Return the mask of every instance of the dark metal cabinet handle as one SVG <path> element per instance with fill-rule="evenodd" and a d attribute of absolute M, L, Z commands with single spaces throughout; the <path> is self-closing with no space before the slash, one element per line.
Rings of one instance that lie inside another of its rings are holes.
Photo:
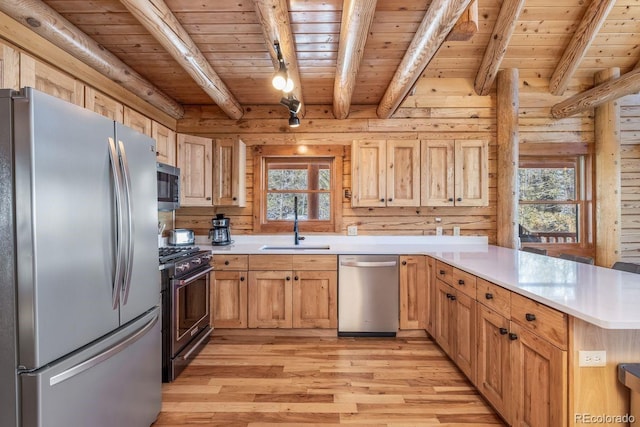
<path fill-rule="evenodd" d="M 286 276 L 286 281 L 290 281 L 291 280 L 290 276 Z"/>
<path fill-rule="evenodd" d="M 458 202 L 462 201 L 462 198 L 458 198 L 456 199 Z"/>
<path fill-rule="evenodd" d="M 459 285 L 463 285 L 465 284 L 464 280 L 460 279 L 459 281 L 458 279 L 458 283 Z"/>
<path fill-rule="evenodd" d="M 441 275 L 445 275 L 445 271 L 444 270 L 440 270 L 439 273 Z"/>
<path fill-rule="evenodd" d="M 225 260 L 224 264 L 227 265 L 231 264 L 230 263 L 230 262 L 231 261 Z"/>
<path fill-rule="evenodd" d="M 380 201 L 383 202 L 386 200 L 383 198 L 381 198 Z"/>
<path fill-rule="evenodd" d="M 486 299 L 489 300 L 493 299 L 493 294 L 490 293 L 486 293 L 485 296 Z"/>
<path fill-rule="evenodd" d="M 456 299 L 457 299 L 455 295 L 451 295 L 451 301 L 456 301 Z"/>
<path fill-rule="evenodd" d="M 499 333 L 502 335 L 506 335 L 508 332 L 509 331 L 505 328 L 499 328 Z"/>
<path fill-rule="evenodd" d="M 389 198 L 388 201 L 391 202 L 394 200 L 391 198 Z"/>
<path fill-rule="evenodd" d="M 407 265 L 407 262 L 406 261 L 402 261 L 402 265 Z"/>
<path fill-rule="evenodd" d="M 206 200 L 209 201 L 211 200 L 211 197 L 206 197 Z"/>
<path fill-rule="evenodd" d="M 509 333 L 509 339 L 513 341 L 518 339 L 518 338 L 517 334 L 513 333 Z"/>
<path fill-rule="evenodd" d="M 448 299 L 452 299 L 451 298 L 453 295 L 449 293 L 447 293 L 446 296 Z"/>
<path fill-rule="evenodd" d="M 240 280 L 241 282 L 245 280 L 245 277 L 240 277 Z"/>
<path fill-rule="evenodd" d="M 527 313 L 525 315 L 526 320 L 529 321 L 535 321 L 536 319 L 536 318 L 535 314 Z"/>
<path fill-rule="evenodd" d="M 453 202 L 453 198 L 449 198 L 448 200 L 449 202 Z"/>
<path fill-rule="evenodd" d="M 294 278 L 295 281 L 298 281 L 299 279 L 298 275 L 297 277 L 296 275 Z"/>

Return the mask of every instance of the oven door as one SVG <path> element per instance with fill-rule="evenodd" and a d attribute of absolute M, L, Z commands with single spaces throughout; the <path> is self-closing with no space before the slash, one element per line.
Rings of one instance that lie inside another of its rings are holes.
<path fill-rule="evenodd" d="M 171 281 L 171 287 L 173 290 L 171 334 L 172 338 L 171 347 L 171 355 L 174 356 L 190 342 L 202 330 L 210 327 L 210 279 L 209 274 L 214 268 L 208 267 L 182 279 L 175 279 Z"/>

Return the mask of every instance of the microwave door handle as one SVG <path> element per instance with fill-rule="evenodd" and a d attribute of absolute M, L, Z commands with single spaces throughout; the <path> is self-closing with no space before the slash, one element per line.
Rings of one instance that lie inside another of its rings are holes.
<path fill-rule="evenodd" d="M 112 306 L 114 310 L 118 308 L 119 302 L 119 297 L 121 290 L 122 279 L 123 249 L 123 220 L 122 209 L 123 197 L 121 185 L 121 175 L 119 165 L 119 157 L 117 153 L 115 143 L 113 139 L 109 137 L 108 141 L 109 149 L 109 155 L 115 191 L 116 211 L 116 262 L 114 275 L 114 279 L 112 291 Z"/>
<path fill-rule="evenodd" d="M 131 275 L 133 266 L 134 248 L 134 238 L 133 203 L 131 195 L 131 180 L 125 148 L 123 142 L 118 140 L 120 154 L 121 164 L 124 180 L 124 191 L 126 202 L 127 215 L 126 216 L 127 220 L 126 259 L 124 274 L 123 305 L 127 303 L 129 293 L 131 285 Z"/>

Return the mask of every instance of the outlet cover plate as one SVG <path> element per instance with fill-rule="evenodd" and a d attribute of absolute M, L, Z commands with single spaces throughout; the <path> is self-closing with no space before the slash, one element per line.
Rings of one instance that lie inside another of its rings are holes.
<path fill-rule="evenodd" d="M 357 226 L 355 225 L 349 225 L 347 228 L 347 235 L 350 236 L 357 236 Z"/>
<path fill-rule="evenodd" d="M 606 351 L 579 351 L 579 367 L 602 367 L 606 366 Z"/>
<path fill-rule="evenodd" d="M 439 227 L 436 227 L 436 234 L 437 236 L 441 236 L 443 233 L 443 228 L 441 226 L 437 226 Z"/>

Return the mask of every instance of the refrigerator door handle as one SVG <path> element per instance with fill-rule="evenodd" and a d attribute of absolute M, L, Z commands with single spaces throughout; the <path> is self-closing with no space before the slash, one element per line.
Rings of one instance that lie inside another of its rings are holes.
<path fill-rule="evenodd" d="M 134 240 L 133 202 L 131 196 L 131 181 L 127 157 L 123 142 L 119 140 L 118 143 L 119 147 L 122 171 L 124 179 L 124 193 L 126 198 L 127 214 L 127 231 L 128 229 L 125 271 L 124 269 L 123 305 L 127 303 L 129 293 L 131 285 L 131 274 L 133 266 Z"/>
<path fill-rule="evenodd" d="M 155 324 L 158 320 L 158 315 L 155 315 L 150 321 L 138 330 L 103 352 L 92 357 L 50 378 L 49 385 L 53 386 L 71 378 L 87 370 L 112 357 L 116 354 L 130 346 L 144 336 Z"/>
<path fill-rule="evenodd" d="M 114 310 L 118 308 L 122 281 L 122 267 L 124 254 L 123 251 L 123 217 L 122 213 L 123 197 L 121 185 L 122 180 L 121 173 L 119 166 L 119 158 L 116 147 L 115 142 L 112 137 L 108 139 L 109 147 L 109 154 L 113 177 L 115 190 L 116 206 L 117 207 L 116 214 L 117 223 L 116 226 L 116 261 L 112 294 L 112 306 Z"/>

